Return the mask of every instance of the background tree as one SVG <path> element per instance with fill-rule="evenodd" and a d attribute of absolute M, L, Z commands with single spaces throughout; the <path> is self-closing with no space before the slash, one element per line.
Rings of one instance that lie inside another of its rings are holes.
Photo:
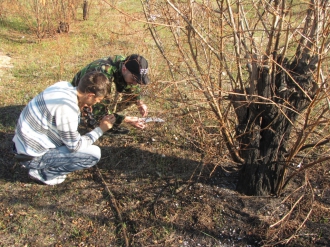
<path fill-rule="evenodd" d="M 172 108 L 178 110 L 178 116 L 185 117 L 187 122 L 187 132 L 182 135 L 196 145 L 202 151 L 204 163 L 214 162 L 216 155 L 218 165 L 229 160 L 243 164 L 237 186 L 238 191 L 248 195 L 279 195 L 292 176 L 329 159 L 328 150 L 324 145 L 328 143 L 328 89 L 327 84 L 329 59 L 326 55 L 330 44 L 329 1 L 323 0 L 299 3 L 276 0 L 272 1 L 233 1 L 228 0 L 206 1 L 153 1 L 142 2 L 152 37 L 167 63 L 173 82 L 170 86 L 173 90 Z"/>
<path fill-rule="evenodd" d="M 88 18 L 88 2 L 89 1 L 85 0 L 83 2 L 83 20 L 87 20 Z"/>

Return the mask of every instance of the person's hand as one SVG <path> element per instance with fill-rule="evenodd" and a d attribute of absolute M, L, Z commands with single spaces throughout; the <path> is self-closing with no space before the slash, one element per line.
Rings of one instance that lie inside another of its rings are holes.
<path fill-rule="evenodd" d="M 137 105 L 140 113 L 142 116 L 142 117 L 146 117 L 148 114 L 148 109 L 147 105 L 140 101 L 139 101 Z"/>
<path fill-rule="evenodd" d="M 116 119 L 114 115 L 112 113 L 111 115 L 107 115 L 104 117 L 102 119 L 99 126 L 103 132 L 105 132 L 112 128 L 114 123 L 115 123 Z"/>
<path fill-rule="evenodd" d="M 124 120 L 124 122 L 129 124 L 136 128 L 140 129 L 144 129 L 145 127 L 146 126 L 144 121 L 137 117 L 134 117 L 126 116 Z"/>

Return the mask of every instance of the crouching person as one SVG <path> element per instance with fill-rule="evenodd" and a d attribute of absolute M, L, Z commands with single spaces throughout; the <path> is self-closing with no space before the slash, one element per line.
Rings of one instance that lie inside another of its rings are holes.
<path fill-rule="evenodd" d="M 80 135 L 78 128 L 81 113 L 84 107 L 91 107 L 95 104 L 101 102 L 107 94 L 109 87 L 109 82 L 106 76 L 99 72 L 91 72 L 82 77 L 79 84 L 76 88 L 69 82 L 59 82 L 49 87 L 31 100 L 23 110 L 19 117 L 13 140 L 14 144 L 13 150 L 18 156 L 26 158 L 20 161 L 23 166 L 29 169 L 29 176 L 33 179 L 48 185 L 54 185 L 62 183 L 68 174 L 74 171 L 88 168 L 97 164 L 101 157 L 101 151 L 99 147 L 92 144 L 105 132 L 110 129 L 115 121 L 114 115 L 107 115 L 100 121 L 100 125 L 85 135 Z"/>

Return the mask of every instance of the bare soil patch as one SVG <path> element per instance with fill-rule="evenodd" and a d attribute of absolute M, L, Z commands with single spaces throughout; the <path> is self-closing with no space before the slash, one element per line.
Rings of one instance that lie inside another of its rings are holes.
<path fill-rule="evenodd" d="M 161 135 L 164 126 L 158 125 L 150 126 L 148 130 L 124 136 L 105 136 L 98 143 L 102 148 L 103 158 L 97 167 L 71 174 L 63 184 L 56 186 L 48 186 L 38 185 L 27 177 L 27 171 L 13 161 L 13 157 L 8 148 L 11 143 L 12 133 L 1 133 L 2 144 L 0 151 L 4 154 L 1 160 L 0 191 L 2 201 L 0 205 L 0 214 L 1 246 L 125 246 L 127 242 L 131 246 L 263 246 L 271 238 L 269 226 L 281 218 L 289 209 L 291 203 L 280 203 L 294 188 L 281 198 L 269 197 L 249 197 L 239 194 L 235 190 L 238 166 L 219 167 L 210 178 L 211 165 L 202 167 L 198 160 L 200 154 L 189 147 L 176 146 Z M 329 173 L 329 165 L 313 173 L 316 205 L 312 216 L 287 246 L 329 246 L 329 206 L 330 202 Z M 292 219 L 292 224 L 288 223 L 285 227 L 293 227 L 297 219 Z M 308 210 L 300 206 L 301 211 Z"/>
<path fill-rule="evenodd" d="M 0 77 L 3 77 L 6 73 L 6 75 L 10 74 L 7 72 L 7 69 L 13 68 L 13 65 L 11 63 L 11 57 L 5 54 L 1 51 L 0 52 Z"/>

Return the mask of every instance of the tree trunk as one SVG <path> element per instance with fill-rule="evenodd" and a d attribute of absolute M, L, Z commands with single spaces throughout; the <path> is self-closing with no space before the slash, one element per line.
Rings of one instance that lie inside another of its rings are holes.
<path fill-rule="evenodd" d="M 88 1 L 86 0 L 84 0 L 83 7 L 83 20 L 87 20 L 88 18 Z"/>
<path fill-rule="evenodd" d="M 298 116 L 298 112 L 305 110 L 310 103 L 310 101 L 315 95 L 316 87 L 310 70 L 314 68 L 311 64 L 307 64 L 308 57 L 293 61 L 290 66 L 285 59 L 281 67 L 276 66 L 275 70 L 274 83 L 272 81 L 271 71 L 268 66 L 258 68 L 259 75 L 256 88 L 257 92 L 249 92 L 249 87 L 247 90 L 250 98 L 248 104 L 242 104 L 242 96 L 233 95 L 231 98 L 236 110 L 239 123 L 236 131 L 239 138 L 241 156 L 245 161 L 239 176 L 239 181 L 237 185 L 237 190 L 247 195 L 261 195 L 278 194 L 281 189 L 281 184 L 286 166 L 287 146 L 292 127 Z"/>

